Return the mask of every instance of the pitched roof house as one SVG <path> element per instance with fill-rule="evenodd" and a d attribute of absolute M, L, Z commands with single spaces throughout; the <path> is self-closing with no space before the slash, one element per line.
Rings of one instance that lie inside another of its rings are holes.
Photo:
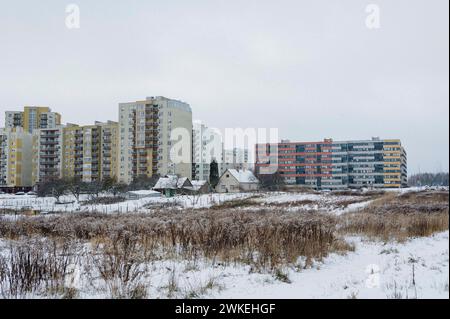
<path fill-rule="evenodd" d="M 229 192 L 234 193 L 241 192 L 254 191 L 259 190 L 260 182 L 253 173 L 253 172 L 249 170 L 245 170 L 227 169 L 224 173 L 220 178 L 218 183 L 216 187 L 216 191 L 220 193 L 227 193 Z"/>
<path fill-rule="evenodd" d="M 179 177 L 175 175 L 168 175 L 159 179 L 156 184 L 153 188 L 153 190 L 163 193 L 167 196 L 173 196 L 179 193 L 183 193 L 193 186 L 188 177 Z"/>

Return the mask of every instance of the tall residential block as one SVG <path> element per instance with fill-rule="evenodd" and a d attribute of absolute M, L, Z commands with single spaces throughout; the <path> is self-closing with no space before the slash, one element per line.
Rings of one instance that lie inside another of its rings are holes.
<path fill-rule="evenodd" d="M 63 133 L 63 129 L 61 126 L 54 128 L 35 129 L 33 133 L 33 145 L 32 168 L 32 181 L 33 185 L 50 181 L 57 179 L 62 178 L 62 153 Z"/>
<path fill-rule="evenodd" d="M 220 174 L 222 174 L 228 169 L 244 170 L 249 169 L 249 153 L 248 149 L 240 148 L 235 148 L 231 149 L 227 149 L 223 151 L 223 156 Z"/>
<path fill-rule="evenodd" d="M 10 128 L 0 129 L 0 188 L 28 187 L 32 185 L 31 174 L 32 142 L 31 134 L 18 127 Z"/>
<path fill-rule="evenodd" d="M 377 137 L 370 140 L 352 141 L 334 141 L 330 138 L 320 142 L 297 142 L 283 141 L 277 144 L 256 144 L 256 169 L 257 173 L 263 172 L 265 167 L 272 165 L 277 165 L 279 174 L 283 177 L 286 184 L 297 185 L 318 189 L 337 189 L 371 187 L 378 188 L 398 188 L 407 186 L 407 154 L 399 139 L 389 140 L 381 140 Z"/>
<path fill-rule="evenodd" d="M 142 101 L 119 104 L 119 126 L 120 130 L 119 153 L 119 178 L 121 182 L 129 183 L 138 176 L 144 176 L 175 174 L 185 177 L 192 178 L 192 112 L 190 107 L 187 103 L 162 97 L 149 97 Z"/>
<path fill-rule="evenodd" d="M 78 178 L 85 182 L 93 182 L 108 178 L 116 178 L 118 174 L 118 149 L 119 131 L 117 122 L 109 121 L 105 123 L 97 122 L 92 125 L 81 126 L 74 124 L 69 124 L 50 129 L 38 129 L 33 132 L 33 169 L 32 178 L 33 184 L 37 184 L 55 179 L 64 178 Z"/>
<path fill-rule="evenodd" d="M 86 182 L 92 182 L 108 178 L 116 178 L 118 171 L 118 142 L 119 138 L 117 122 L 108 121 L 107 123 L 96 122 L 94 125 L 81 126 L 73 124 L 67 124 L 63 129 L 63 139 L 62 143 L 63 147 L 62 156 L 62 176 L 66 178 L 78 178 Z"/>
<path fill-rule="evenodd" d="M 26 131 L 33 133 L 34 130 L 38 129 L 55 128 L 61 124 L 61 117 L 59 113 L 54 112 L 53 113 L 49 107 L 35 106 L 25 106 L 23 111 L 5 111 L 5 128 L 22 127 Z"/>
<path fill-rule="evenodd" d="M 210 175 L 210 163 L 214 160 L 218 163 L 219 173 L 222 171 L 223 148 L 222 135 L 218 130 L 208 127 L 200 121 L 194 121 L 193 124 L 192 151 L 192 178 L 196 180 L 204 180 L 209 181 Z"/>

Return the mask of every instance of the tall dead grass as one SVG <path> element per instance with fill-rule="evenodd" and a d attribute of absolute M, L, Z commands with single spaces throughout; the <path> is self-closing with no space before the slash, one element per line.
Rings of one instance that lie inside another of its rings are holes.
<path fill-rule="evenodd" d="M 84 247 L 89 243 L 88 257 L 90 270 L 106 285 L 109 295 L 113 298 L 146 298 L 149 272 L 148 266 L 153 261 L 170 259 L 196 261 L 201 258 L 213 264 L 243 263 L 251 266 L 251 271 L 269 271 L 281 280 L 288 281 L 281 270 L 290 266 L 299 268 L 299 260 L 306 260 L 306 266 L 334 252 L 346 252 L 354 249 L 343 239 L 348 235 L 357 235 L 386 240 L 405 240 L 410 237 L 427 236 L 440 231 L 448 230 L 448 192 L 421 192 L 402 195 L 387 193 L 359 211 L 339 216 L 334 216 L 311 210 L 290 211 L 285 207 L 265 208 L 248 211 L 240 210 L 234 204 L 207 210 L 159 210 L 152 214 L 137 214 L 115 215 L 77 213 L 52 216 L 22 217 L 13 220 L 0 218 L 0 238 L 7 239 L 10 243 L 4 255 L 0 255 L 0 292 L 4 298 L 18 298 L 44 291 L 54 296 L 76 296 L 73 290 L 67 290 L 63 280 L 68 274 L 67 267 L 77 261 L 80 254 L 76 247 Z M 173 291 L 175 286 L 169 285 L 169 291 Z"/>
<path fill-rule="evenodd" d="M 205 257 L 226 262 L 245 262 L 259 268 L 273 268 L 282 263 L 293 263 L 301 256 L 313 259 L 320 259 L 336 249 L 345 247 L 335 235 L 336 218 L 328 215 L 307 213 L 273 212 L 269 210 L 262 210 L 251 212 L 246 212 L 231 209 L 225 210 L 179 212 L 175 211 L 160 212 L 150 215 L 118 215 L 82 214 L 41 217 L 30 219 L 25 218 L 12 222 L 5 221 L 0 224 L 0 237 L 16 239 L 26 236 L 40 236 L 56 238 L 69 238 L 73 240 L 86 240 L 99 243 L 109 243 L 109 238 L 121 238 L 128 233 L 133 234 L 134 244 L 138 243 L 141 250 L 149 256 L 158 250 L 165 254 L 178 254 L 187 258 Z M 113 246 L 117 253 L 121 252 Z"/>
<path fill-rule="evenodd" d="M 370 205 L 358 212 L 342 215 L 339 227 L 341 232 L 347 234 L 359 234 L 387 241 L 391 239 L 402 241 L 412 237 L 422 237 L 429 236 L 437 232 L 448 230 L 449 220 L 449 215 L 448 192 L 412 192 L 401 195 L 389 194 L 375 201 Z"/>
<path fill-rule="evenodd" d="M 73 261 L 72 249 L 69 243 L 60 244 L 53 240 L 40 240 L 34 239 L 18 242 L 14 242 L 9 245 L 7 257 L 0 256 L 0 292 L 3 298 L 22 298 L 35 293 L 42 289 L 51 294 L 64 294 L 64 280 L 67 273 L 68 265 Z"/>

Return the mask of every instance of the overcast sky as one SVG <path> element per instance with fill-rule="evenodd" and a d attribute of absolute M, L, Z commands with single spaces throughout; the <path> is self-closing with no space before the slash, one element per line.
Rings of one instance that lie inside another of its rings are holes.
<path fill-rule="evenodd" d="M 449 15 L 448 0 L 342 0 L 244 1 L 226 0 L 106 1 L 94 0 L 72 1 L 50 0 L 46 1 L 0 0 L 0 121 L 4 124 L 4 110 L 20 110 L 25 105 L 45 105 L 63 114 L 63 122 L 89 124 L 97 120 L 117 120 L 118 103 L 142 99 L 148 96 L 160 95 L 185 101 L 192 105 L 194 117 L 213 127 L 278 127 L 280 138 L 307 141 L 332 137 L 336 140 L 370 138 L 375 135 L 384 138 L 400 138 L 408 151 L 409 172 L 449 170 Z M 66 29 L 66 4 L 75 3 L 80 7 L 80 29 Z M 379 30 L 366 27 L 366 6 L 373 3 L 381 9 Z"/>

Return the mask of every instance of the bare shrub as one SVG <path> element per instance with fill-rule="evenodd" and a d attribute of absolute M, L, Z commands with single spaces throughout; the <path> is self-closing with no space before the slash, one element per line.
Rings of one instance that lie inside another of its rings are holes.
<path fill-rule="evenodd" d="M 253 196 L 248 198 L 242 199 L 237 199 L 223 202 L 223 203 L 216 205 L 212 206 L 212 209 L 217 210 L 228 209 L 241 208 L 258 205 L 259 204 L 253 200 L 260 197 L 258 196 Z"/>
<path fill-rule="evenodd" d="M 102 279 L 106 282 L 112 298 L 126 298 L 137 299 L 146 297 L 146 287 L 138 283 L 145 271 L 143 267 L 144 261 L 140 252 L 140 246 L 137 237 L 128 231 L 114 234 L 111 238 L 105 238 L 102 244 L 98 244 L 94 249 L 97 253 L 92 256 L 93 262 Z"/>
<path fill-rule="evenodd" d="M 3 259 L 0 266 L 0 285 L 3 298 L 16 298 L 26 296 L 28 293 L 57 295 L 64 293 L 64 279 L 67 272 L 67 267 L 71 261 L 70 247 L 67 243 L 60 246 L 56 241 L 30 240 L 11 244 L 9 248 L 8 257 Z"/>
<path fill-rule="evenodd" d="M 82 205 L 86 206 L 89 205 L 108 205 L 120 203 L 126 201 L 126 199 L 125 197 L 121 197 L 117 196 L 115 197 L 103 197 L 93 198 L 82 202 Z"/>
<path fill-rule="evenodd" d="M 277 268 L 274 273 L 274 278 L 279 281 L 284 283 L 288 283 L 288 284 L 292 283 L 289 277 L 288 273 L 279 268 Z"/>

